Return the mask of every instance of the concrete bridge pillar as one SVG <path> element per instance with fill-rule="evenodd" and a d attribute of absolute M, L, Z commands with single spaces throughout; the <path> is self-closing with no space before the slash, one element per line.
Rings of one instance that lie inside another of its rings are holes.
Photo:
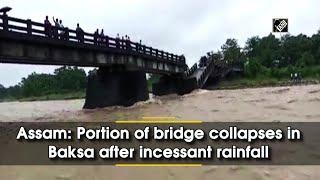
<path fill-rule="evenodd" d="M 196 78 L 191 78 L 187 79 L 185 78 L 181 75 L 165 75 L 160 78 L 159 82 L 152 85 L 152 93 L 159 96 L 169 94 L 177 94 L 181 95 L 189 93 L 192 91 L 197 88 L 197 83 Z"/>
<path fill-rule="evenodd" d="M 148 100 L 149 96 L 147 86 L 146 73 L 139 71 L 128 71 L 121 67 L 111 66 L 113 67 L 101 67 L 95 72 L 90 74 L 88 77 L 87 83 L 86 98 L 84 106 L 85 109 L 90 109 L 102 107 L 118 105 L 123 106 L 129 106 L 139 101 L 143 101 Z"/>

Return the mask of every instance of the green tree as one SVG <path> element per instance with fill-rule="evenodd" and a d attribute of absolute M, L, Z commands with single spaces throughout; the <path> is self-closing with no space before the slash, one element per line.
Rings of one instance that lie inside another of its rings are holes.
<path fill-rule="evenodd" d="M 225 60 L 229 63 L 233 63 L 234 61 L 238 61 L 241 55 L 240 51 L 241 49 L 239 45 L 238 44 L 236 39 L 227 39 L 225 44 L 223 45 L 222 45 L 221 49 Z"/>
<path fill-rule="evenodd" d="M 56 77 L 57 85 L 58 89 L 68 91 L 75 91 L 80 90 L 85 88 L 86 84 L 86 74 L 84 70 L 77 67 L 74 67 L 64 66 L 60 68 L 59 68 L 54 71 L 55 79 Z"/>
<path fill-rule="evenodd" d="M 268 68 L 273 67 L 275 61 L 279 61 L 277 60 L 281 59 L 280 52 L 280 41 L 274 35 L 270 33 L 268 36 L 262 38 L 256 50 L 257 56 L 256 56 L 263 66 L 268 67 Z"/>
<path fill-rule="evenodd" d="M 57 83 L 54 76 L 49 74 L 43 74 L 31 73 L 27 78 L 23 78 L 21 82 L 21 88 L 23 96 L 27 97 L 34 96 L 39 96 L 48 94 L 56 92 L 56 85 Z"/>
<path fill-rule="evenodd" d="M 6 89 L 1 83 L 0 85 L 0 99 L 3 99 L 6 95 Z"/>
<path fill-rule="evenodd" d="M 258 60 L 256 59 L 258 58 L 252 58 L 250 59 L 245 63 L 244 68 L 245 75 L 249 77 L 255 77 L 261 72 L 263 67 L 262 66 Z"/>
<path fill-rule="evenodd" d="M 20 85 L 16 85 L 14 86 L 10 86 L 10 87 L 6 89 L 6 97 L 11 98 L 17 98 L 15 99 L 20 98 L 22 97 L 22 92 L 21 87 Z"/>
<path fill-rule="evenodd" d="M 213 61 L 214 60 L 222 60 L 223 58 L 223 53 L 220 51 L 217 52 L 212 54 Z"/>
<path fill-rule="evenodd" d="M 258 55 L 260 49 L 259 48 L 261 41 L 260 43 L 261 39 L 257 36 L 255 36 L 250 38 L 246 41 L 245 45 L 244 50 L 245 57 L 246 56 L 249 58 L 255 57 L 259 55 L 259 53 Z"/>
<path fill-rule="evenodd" d="M 296 64 L 296 66 L 302 68 L 306 66 L 310 66 L 315 64 L 315 59 L 313 55 L 309 52 L 304 52 L 298 60 Z"/>
<path fill-rule="evenodd" d="M 286 66 L 289 65 L 293 65 L 297 64 L 298 61 L 303 53 L 311 50 L 312 46 L 312 41 L 306 35 L 300 34 L 297 36 L 292 36 L 288 35 L 281 39 L 282 43 L 281 54 L 282 52 L 283 59 L 285 63 L 284 65 Z"/>
<path fill-rule="evenodd" d="M 315 63 L 319 65 L 320 65 L 320 29 L 318 32 L 311 37 L 311 41 L 312 45 L 311 52 L 313 55 L 315 59 Z"/>

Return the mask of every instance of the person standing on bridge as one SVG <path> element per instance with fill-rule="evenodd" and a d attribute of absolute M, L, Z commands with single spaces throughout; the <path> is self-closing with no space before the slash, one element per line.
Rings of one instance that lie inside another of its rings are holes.
<path fill-rule="evenodd" d="M 123 41 L 123 45 L 126 50 L 128 46 L 127 45 L 128 36 L 126 34 Z"/>
<path fill-rule="evenodd" d="M 98 45 L 99 33 L 99 29 L 97 29 L 94 34 L 94 44 L 97 45 Z"/>
<path fill-rule="evenodd" d="M 76 34 L 78 41 L 78 42 L 83 43 L 84 41 L 84 32 L 80 26 L 79 27 L 79 23 L 77 23 Z"/>
<path fill-rule="evenodd" d="M 45 34 L 46 36 L 51 38 L 52 36 L 52 26 L 48 18 L 48 17 L 47 15 L 45 21 L 44 19 L 44 24 Z"/>
<path fill-rule="evenodd" d="M 139 45 L 138 44 L 139 47 L 137 48 L 138 50 L 139 53 L 142 49 L 142 40 L 140 38 Z"/>
<path fill-rule="evenodd" d="M 116 48 L 119 49 L 120 47 L 120 38 L 119 33 L 117 33 L 116 40 Z"/>
<path fill-rule="evenodd" d="M 64 27 L 62 23 L 62 20 L 59 20 L 59 24 L 60 30 L 59 31 L 60 39 L 65 39 L 65 34 Z"/>
<path fill-rule="evenodd" d="M 130 37 L 126 35 L 126 48 L 127 50 L 131 50 L 131 48 Z"/>
<path fill-rule="evenodd" d="M 186 63 L 186 60 L 184 55 L 182 54 L 180 57 L 180 61 L 184 63 Z"/>
<path fill-rule="evenodd" d="M 55 23 L 54 34 L 54 38 L 58 39 L 59 34 L 58 31 L 58 30 L 60 26 L 58 18 L 56 20 L 53 16 L 53 22 Z"/>
<path fill-rule="evenodd" d="M 100 35 L 100 44 L 102 47 L 105 43 L 105 40 L 104 29 L 102 29 Z"/>
<path fill-rule="evenodd" d="M 124 49 L 125 48 L 124 43 L 124 37 L 122 35 L 121 42 L 121 48 Z"/>

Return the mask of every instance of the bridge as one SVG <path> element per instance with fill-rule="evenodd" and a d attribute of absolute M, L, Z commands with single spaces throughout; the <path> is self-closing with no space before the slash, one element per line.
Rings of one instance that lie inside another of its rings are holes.
<path fill-rule="evenodd" d="M 96 67 L 100 68 L 95 72 L 89 75 L 85 103 L 84 108 L 92 108 L 119 105 L 129 106 L 138 101 L 146 100 L 149 98 L 145 73 L 154 73 L 163 75 L 158 83 L 154 84 L 152 88 L 155 95 L 162 95 L 171 93 L 186 94 L 197 88 L 202 88 L 205 84 L 208 78 L 215 76 L 220 76 L 230 71 L 230 66 L 222 60 L 214 60 L 209 58 L 209 62 L 207 66 L 200 68 L 196 65 L 189 69 L 183 55 L 177 55 L 161 50 L 128 40 L 106 36 L 101 38 L 95 34 L 83 32 L 80 38 L 78 31 L 67 28 L 61 28 L 52 26 L 49 33 L 44 24 L 27 19 L 27 20 L 10 17 L 4 13 L 0 18 L 0 63 L 36 64 L 43 65 L 63 65 Z"/>

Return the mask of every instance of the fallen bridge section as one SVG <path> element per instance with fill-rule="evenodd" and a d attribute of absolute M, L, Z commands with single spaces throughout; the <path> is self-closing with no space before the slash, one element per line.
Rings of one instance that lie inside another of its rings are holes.
<path fill-rule="evenodd" d="M 185 74 L 187 79 L 194 79 L 197 83 L 197 88 L 204 88 L 211 85 L 209 84 L 218 80 L 222 79 L 229 74 L 233 72 L 241 73 L 243 70 L 241 63 L 242 64 L 240 60 L 237 60 L 231 63 L 223 59 L 216 58 L 216 57 L 212 55 L 204 58 L 206 58 L 206 63 L 202 63 L 201 67 L 197 66 L 197 64 L 196 64 L 189 69 Z"/>
<path fill-rule="evenodd" d="M 158 83 L 153 84 L 153 93 L 156 95 L 163 95 L 175 93 L 180 95 L 188 93 L 195 89 L 205 88 L 207 86 L 212 82 L 221 79 L 227 75 L 231 72 L 236 71 L 241 73 L 242 69 L 233 65 L 235 64 L 228 64 L 226 60 L 220 59 L 215 59 L 212 55 L 207 58 L 206 63 L 201 66 L 201 67 L 196 63 L 182 75 L 178 76 L 162 76 Z"/>

